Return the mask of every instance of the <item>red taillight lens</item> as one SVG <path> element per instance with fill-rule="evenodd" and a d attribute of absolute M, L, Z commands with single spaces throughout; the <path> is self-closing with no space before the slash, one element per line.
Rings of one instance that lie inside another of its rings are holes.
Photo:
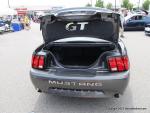
<path fill-rule="evenodd" d="M 33 68 L 37 68 L 38 67 L 39 57 L 40 56 L 33 56 L 32 61 L 32 66 Z"/>
<path fill-rule="evenodd" d="M 108 60 L 109 66 L 111 71 L 117 71 L 117 66 L 115 58 L 109 58 Z"/>
<path fill-rule="evenodd" d="M 44 56 L 37 55 L 33 55 L 32 58 L 32 67 L 35 68 L 43 69 L 44 67 Z"/>
<path fill-rule="evenodd" d="M 111 71 L 114 72 L 118 71 L 119 72 L 125 71 L 129 69 L 129 64 L 128 57 L 124 56 L 125 57 L 114 57 L 110 58 L 112 57 L 108 58 L 108 64 Z"/>
<path fill-rule="evenodd" d="M 42 69 L 44 66 L 44 56 L 40 56 L 39 61 L 38 68 Z"/>
<path fill-rule="evenodd" d="M 129 68 L 129 62 L 128 57 L 124 56 L 123 59 L 124 65 L 126 70 L 130 69 Z"/>
<path fill-rule="evenodd" d="M 116 57 L 117 68 L 119 72 L 122 71 L 126 70 L 125 69 L 124 64 L 122 58 L 123 57 Z"/>

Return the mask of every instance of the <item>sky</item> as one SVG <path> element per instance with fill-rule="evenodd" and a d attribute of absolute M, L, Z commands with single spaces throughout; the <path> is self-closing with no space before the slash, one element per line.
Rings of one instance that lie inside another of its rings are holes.
<path fill-rule="evenodd" d="M 85 4 L 90 3 L 91 0 L 9 0 L 10 4 L 11 7 L 18 6 L 25 6 L 23 7 L 32 6 L 45 6 L 43 5 L 49 6 L 47 5 L 52 6 L 59 6 L 68 7 L 72 7 L 85 6 Z M 8 0 L 0 0 L 1 5 L 0 10 L 6 7 L 8 7 Z M 103 0 L 105 3 L 106 4 L 109 2 L 113 4 L 116 3 L 114 2 L 115 0 Z M 117 6 L 119 6 L 120 5 L 122 0 L 116 0 L 116 2 Z M 139 0 L 130 0 L 132 3 L 137 4 Z M 94 5 L 96 0 L 92 0 L 93 2 Z M 144 0 L 141 0 L 141 4 L 142 2 Z"/>

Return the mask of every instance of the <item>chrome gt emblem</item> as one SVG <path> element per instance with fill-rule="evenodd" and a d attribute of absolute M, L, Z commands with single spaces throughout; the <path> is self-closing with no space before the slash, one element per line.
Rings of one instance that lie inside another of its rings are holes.
<path fill-rule="evenodd" d="M 72 23 L 68 23 L 66 26 L 66 30 L 69 31 L 76 31 L 77 29 L 81 30 L 81 31 L 85 29 L 85 25 L 89 24 L 87 23 L 89 22 L 80 22 L 76 23 L 70 22 Z"/>

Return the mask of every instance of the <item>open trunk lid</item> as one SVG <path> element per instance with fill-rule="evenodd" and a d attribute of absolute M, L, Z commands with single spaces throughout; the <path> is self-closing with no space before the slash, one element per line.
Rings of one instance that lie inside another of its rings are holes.
<path fill-rule="evenodd" d="M 41 25 L 40 27 L 42 31 L 44 41 L 47 43 L 55 41 L 61 39 L 73 37 L 91 37 L 101 39 L 112 42 L 116 43 L 118 42 L 119 34 L 119 14 L 113 12 L 109 10 L 97 8 L 72 8 L 70 9 L 66 9 L 60 10 L 55 12 L 50 15 L 45 16 L 41 17 Z"/>

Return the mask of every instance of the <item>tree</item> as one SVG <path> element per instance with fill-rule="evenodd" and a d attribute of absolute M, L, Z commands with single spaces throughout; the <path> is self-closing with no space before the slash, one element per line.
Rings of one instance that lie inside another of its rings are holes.
<path fill-rule="evenodd" d="M 123 7 L 131 10 L 133 8 L 133 4 L 128 1 L 130 0 L 123 0 L 121 7 Z"/>
<path fill-rule="evenodd" d="M 108 3 L 106 6 L 107 9 L 112 9 L 112 5 L 113 7 L 112 3 Z"/>
<path fill-rule="evenodd" d="M 131 3 L 130 2 L 128 9 L 132 10 L 134 5 Z"/>
<path fill-rule="evenodd" d="M 148 10 L 149 10 L 150 0 L 145 0 L 143 4 L 142 5 L 143 9 Z"/>
<path fill-rule="evenodd" d="M 96 0 L 96 2 L 95 6 L 98 7 L 104 8 L 104 2 L 101 0 Z"/>
<path fill-rule="evenodd" d="M 87 2 L 86 7 L 92 7 L 92 6 L 89 2 L 88 4 Z"/>
<path fill-rule="evenodd" d="M 129 0 L 123 0 L 122 5 L 121 6 L 128 9 L 129 5 Z"/>

